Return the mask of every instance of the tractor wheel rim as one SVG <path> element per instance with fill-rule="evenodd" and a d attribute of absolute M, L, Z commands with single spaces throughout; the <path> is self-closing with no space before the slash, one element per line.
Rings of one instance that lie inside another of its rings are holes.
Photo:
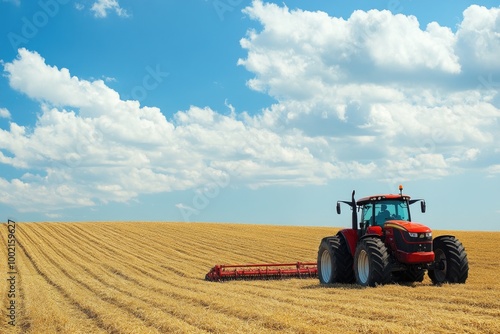
<path fill-rule="evenodd" d="M 323 281 L 329 283 L 332 275 L 332 263 L 330 254 L 328 250 L 326 250 L 322 253 L 321 260 L 321 273 Z"/>
<path fill-rule="evenodd" d="M 368 280 L 370 267 L 369 264 L 369 260 L 367 252 L 365 250 L 361 250 L 358 256 L 357 268 L 358 270 L 358 277 L 361 283 L 365 284 Z"/>
<path fill-rule="evenodd" d="M 443 269 L 438 269 L 434 270 L 434 274 L 436 278 L 437 281 L 442 282 L 446 279 L 447 267 L 446 255 L 445 254 L 441 249 L 437 249 L 433 252 L 435 252 L 435 262 L 438 263 L 442 262 L 443 264 Z"/>

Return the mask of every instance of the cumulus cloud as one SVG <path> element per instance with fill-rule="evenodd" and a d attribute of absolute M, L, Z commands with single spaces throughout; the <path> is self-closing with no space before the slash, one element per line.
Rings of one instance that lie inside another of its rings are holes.
<path fill-rule="evenodd" d="M 441 160 L 447 164 L 434 164 L 437 176 L 456 170 L 465 150 L 486 147 L 488 152 L 499 144 L 497 127 L 500 114 L 498 99 L 499 85 L 492 84 L 500 75 L 496 59 L 500 45 L 499 9 L 472 6 L 464 11 L 464 19 L 457 32 L 432 21 L 422 30 L 416 17 L 375 10 L 354 12 L 346 19 L 329 16 L 325 13 L 294 10 L 256 0 L 243 11 L 262 25 L 262 30 L 250 30 L 240 44 L 249 53 L 237 63 L 256 75 L 247 82 L 251 89 L 268 93 L 279 101 L 255 119 L 262 125 L 276 129 L 294 127 L 314 138 L 320 136 L 332 139 L 336 146 L 337 157 L 359 160 L 374 159 L 389 172 L 410 173 L 421 159 Z M 421 175 L 432 175 L 432 169 L 427 168 Z M 388 163 L 402 160 L 406 163 Z"/>
<path fill-rule="evenodd" d="M 455 37 L 449 28 L 440 26 L 434 22 L 429 24 L 426 30 L 420 30 L 418 21 L 414 16 L 394 15 L 388 11 L 355 11 L 347 20 L 330 16 L 325 13 L 293 10 L 273 4 L 265 4 L 260 1 L 255 1 L 243 11 L 252 18 L 259 21 L 264 27 L 261 32 L 250 31 L 247 37 L 241 40 L 242 47 L 248 50 L 248 58 L 239 60 L 239 64 L 256 73 L 257 77 L 249 82 L 249 86 L 257 90 L 266 91 L 279 98 L 299 97 L 304 98 L 317 92 L 324 95 L 335 83 L 350 82 L 377 82 L 394 83 L 405 77 L 426 74 L 454 77 L 461 69 L 458 56 L 454 53 Z"/>
<path fill-rule="evenodd" d="M 8 109 L 4 108 L 0 108 L 0 118 L 4 118 L 9 119 L 11 118 L 11 115 Z"/>
<path fill-rule="evenodd" d="M 486 172 L 488 176 L 492 177 L 495 176 L 500 175 L 500 164 L 494 164 L 496 165 L 492 165 L 487 168 L 486 167 Z"/>
<path fill-rule="evenodd" d="M 98 0 L 92 5 L 91 10 L 97 18 L 106 18 L 110 10 L 111 11 L 115 12 L 118 16 L 123 17 L 128 17 L 129 15 L 126 10 L 123 9 L 118 2 L 118 0 Z"/>
<path fill-rule="evenodd" d="M 479 70 L 486 72 L 493 72 L 496 74 L 500 74 L 500 63 L 497 58 L 500 53 L 500 7 L 488 9 L 482 6 L 472 5 L 463 12 L 464 18 L 459 27 L 457 34 L 457 53 L 460 57 L 461 61 L 470 71 Z"/>
<path fill-rule="evenodd" d="M 138 101 L 122 101 L 118 93 L 106 86 L 102 80 L 87 81 L 71 75 L 68 69 L 48 65 L 39 53 L 21 49 L 17 58 L 4 66 L 11 87 L 40 102 L 41 110 L 34 128 L 29 129 L 12 122 L 8 130 L 0 129 L 0 150 L 9 154 L 0 153 L 0 162 L 28 171 L 22 178 L 2 181 L 1 186 L 5 191 L 15 189 L 3 201 L 9 204 L 23 203 L 22 209 L 51 208 L 90 205 L 112 201 L 128 201 L 143 193 L 154 193 L 194 188 L 202 186 L 214 178 L 232 176 L 232 181 L 255 188 L 271 184 L 321 184 L 341 173 L 341 168 L 331 162 L 318 160 L 314 153 L 329 150 L 328 142 L 322 138 L 311 138 L 293 129 L 280 134 L 268 129 L 250 124 L 251 117 L 246 118 L 233 112 L 228 116 L 216 112 L 208 107 L 202 108 L 194 106 L 187 110 L 178 112 L 168 121 L 158 108 L 140 106 Z M 341 167 L 347 169 L 363 168 L 363 164 L 356 164 L 349 168 L 347 162 Z M 25 201 L 29 194 L 31 200 Z"/>

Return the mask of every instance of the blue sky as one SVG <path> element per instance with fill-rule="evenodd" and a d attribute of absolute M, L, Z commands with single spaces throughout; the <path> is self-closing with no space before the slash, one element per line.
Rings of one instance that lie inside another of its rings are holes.
<path fill-rule="evenodd" d="M 414 213 L 413 218 L 436 229 L 499 230 L 500 167 L 500 8 L 496 1 L 248 1 L 228 0 L 152 1 L 98 0 L 1 0 L 0 5 L 0 166 L 0 212 L 7 218 L 23 221 L 100 221 L 104 220 L 203 221 L 323 226 L 349 226 L 349 214 L 335 215 L 335 201 L 348 198 L 353 188 L 360 197 L 376 193 L 395 193 L 402 182 L 408 195 L 428 201 L 427 214 Z"/>

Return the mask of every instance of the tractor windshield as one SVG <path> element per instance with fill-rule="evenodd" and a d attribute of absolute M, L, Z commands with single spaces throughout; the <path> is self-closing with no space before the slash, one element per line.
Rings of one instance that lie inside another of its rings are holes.
<path fill-rule="evenodd" d="M 395 200 L 387 200 L 378 202 L 368 203 L 363 206 L 362 220 L 370 225 L 376 225 L 383 226 L 386 220 L 402 220 L 409 221 L 409 210 L 407 201 Z"/>

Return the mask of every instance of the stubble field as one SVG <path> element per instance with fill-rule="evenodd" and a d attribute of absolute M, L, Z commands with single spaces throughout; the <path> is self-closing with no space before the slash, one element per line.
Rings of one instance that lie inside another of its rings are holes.
<path fill-rule="evenodd" d="M 203 281 L 205 273 L 216 263 L 315 261 L 320 238 L 337 233 L 335 228 L 191 223 L 17 223 L 15 233 L 17 241 L 15 254 L 16 276 L 14 298 L 8 298 L 10 286 L 7 264 L 8 234 L 6 226 L 1 226 L 0 256 L 2 276 L 0 283 L 1 298 L 0 333 L 302 333 L 500 333 L 500 299 L 499 256 L 500 232 L 453 232 L 467 248 L 470 269 L 467 284 L 433 286 L 427 276 L 422 283 L 407 285 L 389 285 L 372 288 L 361 288 L 355 285 L 320 286 L 318 279 L 292 279 L 280 281 L 236 281 L 217 283 Z M 15 300 L 15 326 L 9 325 L 9 304 Z M 436 231 L 435 236 L 446 232 Z"/>

